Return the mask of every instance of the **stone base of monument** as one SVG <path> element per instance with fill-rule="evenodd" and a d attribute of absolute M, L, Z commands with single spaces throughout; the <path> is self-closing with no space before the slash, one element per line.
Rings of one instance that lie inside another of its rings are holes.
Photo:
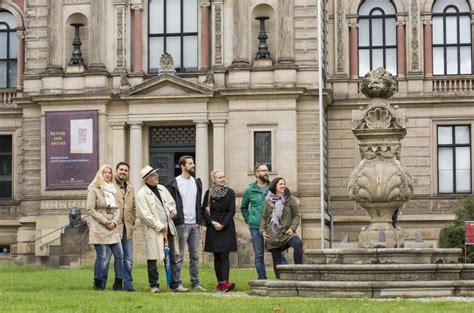
<path fill-rule="evenodd" d="M 88 235 L 85 229 L 81 229 L 77 227 L 66 227 L 63 234 L 61 234 L 60 239 L 61 244 L 57 246 L 50 246 L 49 251 L 48 265 L 54 267 L 62 267 L 79 266 L 82 262 L 86 254 L 90 254 L 90 247 L 88 243 Z"/>
<path fill-rule="evenodd" d="M 383 249 L 335 249 L 309 250 L 305 251 L 305 264 L 297 265 L 280 265 L 280 280 L 257 280 L 248 282 L 254 295 L 269 296 L 335 297 L 343 297 L 392 298 L 401 297 L 408 298 L 429 297 L 474 296 L 474 264 L 459 264 L 458 260 L 462 253 L 462 249 L 435 249 L 429 248 L 395 249 L 387 248 Z"/>

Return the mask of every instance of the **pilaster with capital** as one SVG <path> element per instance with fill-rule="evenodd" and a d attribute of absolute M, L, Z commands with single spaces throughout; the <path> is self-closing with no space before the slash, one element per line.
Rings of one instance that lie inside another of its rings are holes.
<path fill-rule="evenodd" d="M 132 40 L 133 48 L 132 55 L 133 53 L 132 66 L 132 72 L 141 72 L 143 67 L 142 58 L 142 19 L 143 5 L 140 3 L 135 3 L 131 5 L 133 25 L 133 29 Z"/>
<path fill-rule="evenodd" d="M 405 28 L 406 22 L 403 18 L 399 18 L 397 22 L 397 66 L 398 76 L 400 77 L 404 77 L 406 73 L 406 57 L 405 38 L 406 40 L 405 32 Z"/>
<path fill-rule="evenodd" d="M 63 9 L 63 1 L 56 0 L 52 0 L 49 5 L 48 34 L 48 60 L 47 71 L 57 73 L 63 73 L 63 63 L 62 52 L 60 48 L 63 36 L 64 27 L 62 27 Z M 72 26 L 66 25 L 67 28 Z"/>
<path fill-rule="evenodd" d="M 202 186 L 203 190 L 207 190 L 209 186 L 209 164 L 208 127 L 208 120 L 199 120 L 194 122 L 196 126 L 196 177 L 200 178 L 202 182 Z"/>
<path fill-rule="evenodd" d="M 419 11 L 420 13 L 420 5 L 418 0 L 410 0 L 409 13 L 408 26 L 409 32 L 408 39 L 409 45 L 407 50 L 410 56 L 409 58 L 409 73 L 414 75 L 421 74 L 421 64 L 422 60 L 421 47 L 420 40 L 421 42 L 421 36 L 420 29 L 421 21 Z"/>
<path fill-rule="evenodd" d="M 141 184 L 141 178 L 139 172 L 142 167 L 142 157 L 143 159 L 142 153 L 143 149 L 142 142 L 142 131 L 143 123 L 138 121 L 139 122 L 127 122 L 130 127 L 130 155 L 129 159 L 130 163 L 130 180 L 134 187 L 138 190 L 138 188 Z"/>
<path fill-rule="evenodd" d="M 103 22 L 105 19 L 105 1 L 91 1 L 90 6 L 91 6 L 90 27 L 90 42 L 94 44 L 92 49 L 92 45 L 90 49 L 90 67 L 97 69 L 105 70 L 105 64 L 104 66 L 105 58 L 105 45 L 104 35 L 105 31 L 103 28 L 105 24 Z"/>
<path fill-rule="evenodd" d="M 125 122 L 111 122 L 110 125 L 112 129 L 112 154 L 113 166 L 119 162 L 126 160 L 125 149 L 126 145 L 125 136 L 125 126 L 126 126 Z"/>
<path fill-rule="evenodd" d="M 247 37 L 250 30 L 249 27 L 250 24 L 248 20 L 248 1 L 234 1 L 234 11 L 233 18 L 234 28 L 233 53 L 234 55 L 232 64 L 234 65 L 249 66 L 248 41 Z"/>
<path fill-rule="evenodd" d="M 294 63 L 294 27 L 293 29 L 294 21 L 294 10 L 293 12 L 294 4 L 294 0 L 280 0 L 278 4 L 278 18 L 279 40 L 279 52 L 278 63 Z"/>
<path fill-rule="evenodd" d="M 349 23 L 350 33 L 350 74 L 352 79 L 354 79 L 358 78 L 358 65 L 359 67 L 358 60 L 358 30 L 357 19 L 355 18 L 351 18 Z"/>
<path fill-rule="evenodd" d="M 343 0 L 337 0 L 334 10 L 335 10 L 335 25 L 336 31 L 334 32 L 335 38 L 336 53 L 335 60 L 335 64 L 336 74 L 340 75 L 347 74 L 345 66 L 345 50 L 344 39 L 347 33 L 345 24 L 346 24 L 345 20 L 344 5 Z"/>

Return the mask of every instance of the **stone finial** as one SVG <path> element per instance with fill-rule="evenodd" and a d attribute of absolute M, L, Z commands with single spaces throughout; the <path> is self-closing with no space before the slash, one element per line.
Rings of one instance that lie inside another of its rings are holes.
<path fill-rule="evenodd" d="M 212 71 L 210 70 L 206 73 L 206 77 L 204 83 L 205 85 L 210 87 L 214 86 L 214 75 Z"/>
<path fill-rule="evenodd" d="M 165 52 L 161 55 L 160 60 L 160 65 L 159 74 L 168 74 L 175 75 L 176 73 L 174 62 L 173 58 L 172 57 L 169 53 Z"/>
<path fill-rule="evenodd" d="M 368 73 L 363 80 L 361 86 L 361 90 L 363 94 L 370 98 L 384 98 L 388 99 L 398 90 L 396 81 L 390 72 L 386 71 L 384 68 L 380 67 Z"/>
<path fill-rule="evenodd" d="M 130 84 L 129 82 L 125 71 L 124 70 L 121 74 L 120 83 L 120 90 L 124 90 L 125 89 L 130 88 Z"/>

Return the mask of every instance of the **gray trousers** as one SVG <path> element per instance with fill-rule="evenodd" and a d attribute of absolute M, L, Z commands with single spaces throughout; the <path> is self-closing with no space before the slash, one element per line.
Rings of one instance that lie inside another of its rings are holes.
<path fill-rule="evenodd" d="M 175 289 L 182 284 L 181 275 L 181 271 L 183 260 L 184 251 L 187 243 L 190 257 L 189 267 L 191 284 L 193 288 L 199 285 L 199 250 L 200 240 L 199 227 L 196 227 L 196 224 L 184 224 L 176 226 L 179 242 L 180 256 L 176 258 L 171 263 L 171 272 L 172 274 L 171 289 Z"/>

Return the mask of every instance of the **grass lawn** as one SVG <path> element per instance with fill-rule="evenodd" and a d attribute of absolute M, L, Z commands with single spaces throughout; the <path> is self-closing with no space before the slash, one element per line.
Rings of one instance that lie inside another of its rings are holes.
<path fill-rule="evenodd" d="M 211 292 L 215 285 L 215 276 L 212 268 L 206 267 L 202 268 L 200 274 L 203 287 L 207 288 L 210 292 L 179 294 L 171 293 L 164 285 L 164 275 L 160 271 L 160 278 L 162 290 L 161 294 L 150 294 L 148 290 L 146 268 L 144 264 L 134 265 L 134 284 L 138 291 L 134 293 L 111 291 L 111 286 L 113 282 L 109 281 L 107 291 L 96 291 L 92 290 L 93 272 L 91 265 L 75 269 L 52 269 L 44 267 L 26 266 L 0 265 L 0 312 L 225 312 L 290 312 L 294 313 L 305 312 L 411 312 L 474 312 L 474 302 L 438 300 L 440 301 L 400 300 L 338 299 L 296 298 L 272 298 L 248 296 L 249 289 L 247 281 L 255 278 L 255 271 L 251 269 L 231 269 L 231 278 L 237 285 L 236 291 L 224 294 Z M 188 286 L 189 278 L 187 268 L 183 268 L 183 285 Z M 113 277 L 112 270 L 109 277 Z"/>

